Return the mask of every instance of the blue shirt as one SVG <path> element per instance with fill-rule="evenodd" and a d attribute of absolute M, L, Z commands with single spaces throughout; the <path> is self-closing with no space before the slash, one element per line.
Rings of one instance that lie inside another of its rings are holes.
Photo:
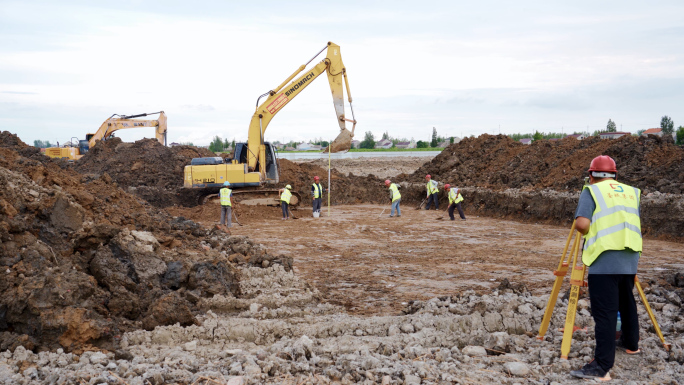
<path fill-rule="evenodd" d="M 636 274 L 637 270 L 640 253 L 627 248 L 623 250 L 609 250 L 602 252 L 590 267 L 588 274 Z M 575 219 L 580 216 L 591 219 L 596 208 L 596 204 L 588 188 L 584 189 L 581 194 L 575 215 Z"/>

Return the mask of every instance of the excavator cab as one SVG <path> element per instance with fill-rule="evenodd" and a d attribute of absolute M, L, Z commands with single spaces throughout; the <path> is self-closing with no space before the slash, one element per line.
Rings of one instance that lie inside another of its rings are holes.
<path fill-rule="evenodd" d="M 264 144 L 266 148 L 266 157 L 265 172 L 266 180 L 263 182 L 274 184 L 279 182 L 279 176 L 277 160 L 274 147 L 269 142 L 265 142 Z M 237 163 L 244 164 L 248 162 L 248 153 L 249 151 L 247 143 L 236 143 L 233 158 Z M 261 161 L 257 161 L 256 169 L 261 171 Z"/>

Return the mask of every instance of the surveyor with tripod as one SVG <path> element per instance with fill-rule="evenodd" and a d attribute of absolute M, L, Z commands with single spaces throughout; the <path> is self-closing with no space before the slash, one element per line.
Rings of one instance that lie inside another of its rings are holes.
<path fill-rule="evenodd" d="M 592 160 L 589 170 L 589 185 L 585 186 L 580 197 L 576 213 L 576 229 L 584 235 L 584 246 L 582 256 L 582 262 L 589 267 L 588 282 L 592 315 L 595 322 L 595 332 L 596 344 L 593 360 L 581 369 L 570 372 L 573 377 L 610 381 L 609 371 L 614 366 L 616 344 L 615 335 L 618 313 L 620 312 L 622 323 L 622 335 L 618 345 L 628 354 L 639 354 L 639 330 L 637 310 L 633 290 L 638 264 L 642 249 L 642 240 L 640 214 L 640 189 L 616 181 L 617 173 L 615 161 L 610 156 L 601 155 Z"/>

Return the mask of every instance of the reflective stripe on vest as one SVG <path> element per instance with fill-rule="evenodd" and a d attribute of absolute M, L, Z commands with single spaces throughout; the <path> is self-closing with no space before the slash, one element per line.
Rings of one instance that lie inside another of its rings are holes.
<path fill-rule="evenodd" d="M 322 195 L 322 188 L 319 182 L 317 185 L 315 182 L 313 185 L 314 190 L 314 194 L 313 198 L 316 199 L 321 197 Z"/>
<path fill-rule="evenodd" d="M 590 227 L 585 237 L 582 260 L 585 265 L 590 266 L 602 252 L 609 250 L 623 250 L 627 248 L 638 252 L 642 252 L 642 238 L 639 211 L 640 189 L 612 180 L 606 180 L 583 188 L 588 188 L 596 204 L 596 209 L 592 215 Z"/>
<path fill-rule="evenodd" d="M 450 205 L 452 203 L 457 204 L 464 200 L 463 199 L 463 198 L 458 190 L 459 189 L 451 188 L 448 196 Z"/>
<path fill-rule="evenodd" d="M 426 186 L 428 194 L 431 195 L 438 192 L 437 183 L 431 180 L 432 181 L 427 182 L 427 186 Z"/>
<path fill-rule="evenodd" d="M 220 189 L 220 204 L 223 206 L 232 206 L 231 202 L 230 195 L 232 192 L 232 190 L 228 188 L 224 188 Z"/>
<path fill-rule="evenodd" d="M 389 187 L 392 193 L 392 202 L 394 202 L 400 199 L 401 198 L 401 194 L 400 194 L 397 186 L 395 183 L 391 183 Z"/>
<path fill-rule="evenodd" d="M 283 193 L 281 195 L 280 200 L 285 202 L 288 204 L 290 203 L 290 199 L 292 195 L 292 194 L 289 189 L 284 189 Z"/>

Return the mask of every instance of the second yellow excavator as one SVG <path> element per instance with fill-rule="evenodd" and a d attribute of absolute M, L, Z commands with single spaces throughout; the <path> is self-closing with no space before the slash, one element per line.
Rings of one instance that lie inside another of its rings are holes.
<path fill-rule="evenodd" d="M 351 105 L 352 101 L 346 70 L 342 60 L 339 46 L 330 42 L 308 62 L 300 67 L 276 88 L 261 95 L 257 100 L 257 106 L 250 123 L 247 143 L 236 143 L 233 158 L 228 160 L 220 158 L 194 158 L 184 171 L 184 188 L 202 190 L 207 194 L 200 194 L 200 203 L 204 202 L 207 196 L 216 194 L 225 181 L 229 181 L 232 189 L 243 189 L 233 193 L 242 195 L 242 203 L 253 204 L 261 204 L 272 201 L 277 189 L 263 189 L 264 184 L 275 184 L 279 182 L 279 172 L 275 147 L 264 140 L 264 134 L 273 117 L 320 75 L 326 72 L 330 86 L 336 115 L 341 132 L 330 146 L 330 152 L 338 152 L 350 149 L 356 122 Z M 352 114 L 352 119 L 347 119 L 344 112 L 343 78 L 345 84 L 348 100 Z M 327 53 L 324 59 L 312 68 L 302 73 L 311 62 L 327 48 Z M 353 123 L 351 133 L 346 127 L 346 122 Z M 260 103 L 262 97 L 267 97 L 264 102 Z"/>
<path fill-rule="evenodd" d="M 164 111 L 150 113 L 145 113 L 134 115 L 121 115 L 115 114 L 103 122 L 96 132 L 87 134 L 85 140 L 72 140 L 72 146 L 64 147 L 53 147 L 47 148 L 45 154 L 50 157 L 57 158 L 64 158 L 70 160 L 75 160 L 79 159 L 100 140 L 105 140 L 111 137 L 117 130 L 144 127 L 155 127 L 155 137 L 161 145 L 166 145 L 167 125 L 167 117 Z M 133 118 L 143 117 L 159 114 L 158 120 L 137 120 Z M 78 147 L 75 146 L 77 141 Z"/>

